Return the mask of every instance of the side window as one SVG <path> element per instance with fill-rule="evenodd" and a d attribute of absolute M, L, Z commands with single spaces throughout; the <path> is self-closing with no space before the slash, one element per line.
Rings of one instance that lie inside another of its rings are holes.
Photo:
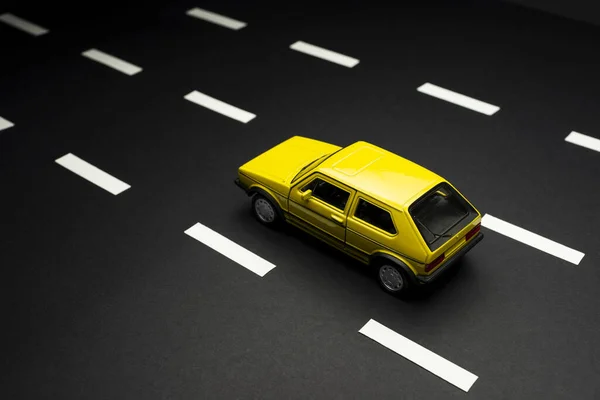
<path fill-rule="evenodd" d="M 358 219 L 385 231 L 391 234 L 395 234 L 397 232 L 394 226 L 391 216 L 389 212 L 377 206 L 366 201 L 361 198 L 358 203 L 354 216 Z"/>
<path fill-rule="evenodd" d="M 316 185 L 320 182 L 324 182 L 321 179 L 317 178 L 315 179 L 314 179 L 299 190 L 302 192 L 304 192 L 308 190 L 312 190 L 313 192 L 314 193 Z"/>
<path fill-rule="evenodd" d="M 308 184 L 304 186 L 301 190 L 303 192 L 307 190 L 312 190 L 312 196 L 317 198 L 340 210 L 344 210 L 350 193 L 319 178 L 316 178 Z"/>

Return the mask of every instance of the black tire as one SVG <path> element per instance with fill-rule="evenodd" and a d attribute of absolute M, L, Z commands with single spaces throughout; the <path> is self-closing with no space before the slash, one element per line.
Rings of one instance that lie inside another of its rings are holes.
<path fill-rule="evenodd" d="M 277 206 L 269 199 L 265 196 L 261 194 L 257 193 L 252 198 L 252 211 L 255 217 L 261 224 L 274 227 L 279 225 L 280 221 L 280 215 L 278 211 Z"/>
<path fill-rule="evenodd" d="M 413 290 L 412 283 L 406 271 L 398 264 L 387 260 L 383 260 L 376 263 L 374 270 L 379 285 L 385 292 L 394 296 L 402 297 L 408 295 Z"/>

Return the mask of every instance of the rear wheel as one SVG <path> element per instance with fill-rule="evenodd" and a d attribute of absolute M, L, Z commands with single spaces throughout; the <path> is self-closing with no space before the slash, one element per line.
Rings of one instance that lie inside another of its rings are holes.
<path fill-rule="evenodd" d="M 260 194 L 253 195 L 252 204 L 252 209 L 254 214 L 258 221 L 265 225 L 272 226 L 276 225 L 279 221 L 279 215 L 275 206 L 271 201 L 264 196 Z"/>
<path fill-rule="evenodd" d="M 394 295 L 399 296 L 407 294 L 411 288 L 411 283 L 406 272 L 399 265 L 389 262 L 382 262 L 377 265 L 376 271 L 379 284 L 385 292 Z"/>

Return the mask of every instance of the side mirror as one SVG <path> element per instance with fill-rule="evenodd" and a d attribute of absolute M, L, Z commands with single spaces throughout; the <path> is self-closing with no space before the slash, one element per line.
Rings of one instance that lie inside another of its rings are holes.
<path fill-rule="evenodd" d="M 312 194 L 312 190 L 307 190 L 301 194 L 301 199 L 305 201 L 309 199 L 310 198 Z"/>

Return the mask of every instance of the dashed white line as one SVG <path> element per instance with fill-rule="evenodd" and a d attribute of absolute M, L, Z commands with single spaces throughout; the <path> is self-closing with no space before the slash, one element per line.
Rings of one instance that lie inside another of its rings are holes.
<path fill-rule="evenodd" d="M 249 122 L 256 117 L 256 115 L 231 105 L 200 92 L 196 91 L 193 91 L 183 97 L 189 101 L 236 120 L 245 123 Z"/>
<path fill-rule="evenodd" d="M 130 185 L 127 184 L 103 171 L 91 164 L 70 153 L 69 153 L 55 160 L 58 164 L 94 184 L 115 195 L 117 195 L 130 188 Z"/>
<path fill-rule="evenodd" d="M 359 332 L 393 351 L 450 383 L 467 392 L 479 377 L 414 342 L 372 319 L 370 319 L 359 331 Z"/>
<path fill-rule="evenodd" d="M 31 22 L 16 16 L 10 13 L 5 13 L 0 16 L 0 20 L 8 25 L 21 30 L 35 36 L 39 36 L 45 34 L 49 32 L 49 30 Z"/>
<path fill-rule="evenodd" d="M 183 232 L 189 236 L 201 242 L 230 259 L 258 275 L 262 277 L 276 266 L 227 238 L 200 223 L 197 223 Z"/>
<path fill-rule="evenodd" d="M 593 150 L 600 152 L 600 139 L 599 139 L 586 135 L 573 131 L 565 138 L 565 141 L 587 148 Z"/>
<path fill-rule="evenodd" d="M 482 226 L 542 251 L 577 265 L 579 264 L 584 256 L 584 253 L 573 249 L 514 225 L 485 213 L 481 222 Z"/>
<path fill-rule="evenodd" d="M 358 59 L 317 46 L 302 41 L 298 41 L 289 46 L 290 48 L 296 51 L 300 52 L 335 63 L 351 68 L 355 66 L 359 63 Z"/>
<path fill-rule="evenodd" d="M 222 15 L 203 9 L 197 7 L 187 11 L 186 14 L 189 16 L 204 20 L 233 30 L 238 30 L 247 26 L 246 22 L 236 20 L 232 18 Z"/>
<path fill-rule="evenodd" d="M 14 126 L 14 123 L 1 117 L 0 118 L 0 131 L 6 129 L 10 128 L 10 127 Z"/>
<path fill-rule="evenodd" d="M 137 66 L 118 58 L 103 52 L 96 49 L 90 49 L 82 53 L 83 56 L 107 66 L 119 71 L 130 76 L 138 73 L 142 71 L 141 67 Z"/>
<path fill-rule="evenodd" d="M 450 90 L 438 86 L 430 83 L 425 83 L 416 89 L 420 92 L 457 105 L 485 114 L 489 116 L 495 114 L 500 108 L 500 107 L 472 98 Z"/>

